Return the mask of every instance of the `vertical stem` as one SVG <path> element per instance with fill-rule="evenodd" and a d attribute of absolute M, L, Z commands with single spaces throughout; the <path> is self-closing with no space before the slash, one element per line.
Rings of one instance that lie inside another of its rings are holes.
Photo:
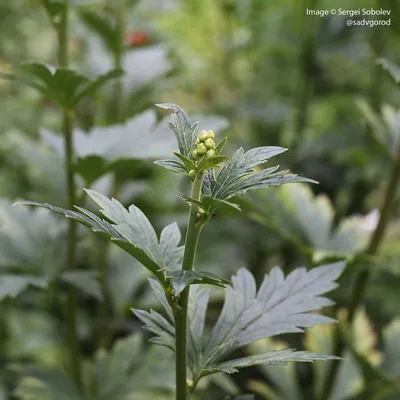
<path fill-rule="evenodd" d="M 365 253 L 371 255 L 376 254 L 383 239 L 396 197 L 396 190 L 400 181 L 400 149 L 399 149 L 393 162 L 390 174 L 389 182 L 384 197 L 384 201 L 380 213 L 380 217 L 376 228 L 371 238 Z M 355 314 L 364 296 L 367 285 L 371 275 L 371 270 L 363 269 L 356 278 L 348 311 L 347 320 L 348 325 L 351 326 L 354 320 Z M 339 370 L 340 362 L 333 362 L 328 370 L 325 380 L 320 399 L 323 400 L 329 399 Z M 342 357 L 345 350 L 346 344 L 338 328 L 336 332 L 334 346 L 334 355 Z"/>
<path fill-rule="evenodd" d="M 96 322 L 94 325 L 95 330 L 94 333 L 94 345 L 96 349 L 98 349 L 104 346 L 104 339 L 107 329 L 107 324 L 108 310 L 107 306 L 108 302 L 108 292 L 107 281 L 108 265 L 109 245 L 109 241 L 104 239 L 102 236 L 96 239 L 94 246 L 96 250 L 96 255 L 95 262 L 97 266 L 97 270 L 102 298 L 98 300 L 96 310 Z"/>
<path fill-rule="evenodd" d="M 187 314 L 190 286 L 188 286 L 181 294 L 179 300 L 179 309 L 174 310 L 175 330 L 176 364 L 176 400 L 187 400 L 189 397 L 187 385 Z M 202 227 L 197 221 L 197 206 L 191 204 L 185 243 L 185 247 L 182 266 L 183 270 L 193 270 L 194 261 L 199 237 Z M 193 183 L 192 190 L 192 198 L 199 200 L 201 196 L 201 190 L 203 179 L 203 174 L 197 174 Z"/>
<path fill-rule="evenodd" d="M 114 9 L 115 19 L 117 30 L 118 41 L 116 44 L 114 55 L 114 69 L 122 69 L 122 59 L 124 51 L 123 42 L 123 35 L 125 30 L 124 15 L 124 0 L 114 0 Z M 123 89 L 122 82 L 119 78 L 115 83 L 114 104 L 114 109 L 113 122 L 119 122 L 122 117 L 123 93 Z"/>
<path fill-rule="evenodd" d="M 298 11 L 300 13 L 299 17 L 300 27 L 300 38 L 299 59 L 298 84 L 296 105 L 295 136 L 293 141 L 292 148 L 297 148 L 300 143 L 308 121 L 308 111 L 309 105 L 312 95 L 312 79 L 313 73 L 312 69 L 314 57 L 316 36 L 315 31 L 316 23 L 313 19 L 306 15 L 306 9 L 311 9 L 315 10 L 317 7 L 317 0 L 302 0 L 300 4 Z"/>
<path fill-rule="evenodd" d="M 397 151 L 396 157 L 392 164 L 389 182 L 386 191 L 383 204 L 381 209 L 380 218 L 365 253 L 371 255 L 376 254 L 383 239 L 387 224 L 392 210 L 398 184 L 400 180 L 400 147 Z M 371 269 L 363 269 L 356 278 L 346 320 L 350 328 L 354 320 L 355 314 L 364 296 L 367 285 L 370 279 L 371 273 Z M 369 94 L 370 101 L 372 106 L 375 111 L 379 111 L 382 99 L 382 68 L 374 64 L 371 75 Z M 328 399 L 331 394 L 339 371 L 340 363 L 334 362 L 328 370 L 322 390 L 321 400 Z M 370 44 L 374 53 L 374 57 L 378 58 L 383 54 L 384 50 L 383 29 L 371 30 L 371 37 Z M 338 326 L 336 330 L 334 345 L 334 355 L 342 357 L 346 347 L 346 343 L 342 336 Z M 384 0 L 376 0 L 376 7 L 381 8 L 387 5 Z M 371 129 L 367 126 L 367 130 Z"/>
<path fill-rule="evenodd" d="M 103 300 L 100 300 L 97 305 L 95 330 L 94 334 L 95 338 L 95 345 L 97 349 L 105 345 L 105 340 L 106 325 L 107 318 L 108 290 L 107 285 L 108 261 L 109 250 L 110 242 L 102 239 L 98 240 L 98 255 L 96 262 Z M 111 4 L 114 15 L 118 40 L 115 44 L 115 50 L 113 55 L 114 59 L 113 69 L 121 69 L 122 65 L 123 47 L 124 20 L 124 0 L 113 0 L 113 3 Z M 120 122 L 122 115 L 123 91 L 122 82 L 118 79 L 115 83 L 115 90 L 113 94 L 113 106 L 111 118 L 111 122 Z M 111 196 L 115 197 L 116 193 L 119 189 L 114 174 L 113 179 L 114 181 Z"/>
<path fill-rule="evenodd" d="M 76 385 L 81 388 L 82 384 L 81 364 L 76 317 L 77 302 L 75 289 L 70 287 L 68 293 L 67 313 L 66 313 L 68 328 L 68 341 L 71 358 L 70 360 L 72 372 Z M 73 162 L 73 110 L 63 109 L 63 129 L 65 153 L 65 165 L 69 208 L 73 208 L 76 203 L 76 191 L 72 166 Z M 68 45 L 69 15 L 69 0 L 65 0 L 60 22 L 58 26 L 59 52 L 59 62 L 61 66 L 67 67 L 69 62 Z M 68 241 L 67 248 L 67 267 L 70 272 L 76 269 L 76 254 L 77 226 L 75 220 L 69 219 Z"/>

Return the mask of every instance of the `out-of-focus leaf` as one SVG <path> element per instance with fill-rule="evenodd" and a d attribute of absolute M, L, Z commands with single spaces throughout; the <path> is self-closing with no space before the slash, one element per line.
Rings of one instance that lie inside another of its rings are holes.
<path fill-rule="evenodd" d="M 10 202 L 4 199 L 0 201 L 0 264 L 1 268 L 12 267 L 33 271 L 35 275 L 39 274 L 43 276 L 53 276 L 58 274 L 64 264 L 65 245 L 63 241 L 66 228 L 66 224 L 62 223 L 53 215 L 46 210 L 31 210 L 14 208 Z"/>
<path fill-rule="evenodd" d="M 167 272 L 166 276 L 169 281 L 174 289 L 175 293 L 178 294 L 182 292 L 188 285 L 203 284 L 211 285 L 215 286 L 224 287 L 230 284 L 231 282 L 225 279 L 221 278 L 214 274 L 207 272 L 188 271 L 180 270 L 176 270 Z"/>
<path fill-rule="evenodd" d="M 343 400 L 355 396 L 361 392 L 365 385 L 362 374 L 354 357 L 350 351 L 346 351 L 340 364 L 339 372 L 334 383 L 332 394 L 330 400 Z M 367 358 L 372 365 L 378 365 L 380 360 L 380 355 L 374 348 L 376 344 L 376 336 L 368 319 L 364 311 L 357 311 L 351 334 L 349 337 L 353 345 L 357 352 Z M 335 327 L 328 325 L 321 325 L 311 329 L 306 332 L 306 348 L 311 351 L 332 353 L 335 333 Z M 323 363 L 313 364 L 316 379 L 315 386 L 316 397 L 320 394 L 325 379 L 328 379 L 327 374 L 329 370 L 329 366 Z M 339 316 L 340 321 L 346 317 L 341 312 Z"/>
<path fill-rule="evenodd" d="M 20 308 L 14 307 L 7 312 L 7 318 L 6 327 L 8 334 L 5 344 L 8 357 L 15 360 L 28 359 L 43 366 L 52 367 L 56 367 L 63 359 L 65 355 L 64 350 L 64 342 L 59 330 L 59 320 L 53 318 L 48 312 L 35 310 L 31 308 L 22 307 Z"/>
<path fill-rule="evenodd" d="M 112 125 L 107 127 L 96 127 L 87 132 L 76 129 L 74 133 L 74 153 L 78 159 L 84 159 L 95 156 L 100 157 L 107 161 L 107 169 L 103 171 L 98 172 L 98 175 L 103 174 L 113 167 L 111 163 L 116 162 L 122 159 L 152 159 L 169 155 L 175 150 L 175 142 L 165 127 L 163 123 L 157 124 L 156 113 L 152 110 L 147 110 L 121 124 Z M 48 130 L 42 129 L 40 133 L 45 142 L 56 151 L 59 156 L 64 158 L 64 149 L 63 138 Z"/>
<path fill-rule="evenodd" d="M 120 32 L 117 26 L 116 21 L 112 14 L 103 12 L 99 12 L 98 10 L 91 10 L 84 7 L 80 12 L 80 16 L 86 25 L 100 37 L 108 51 L 114 53 L 120 50 L 122 38 L 120 36 Z"/>
<path fill-rule="evenodd" d="M 396 318 L 387 326 L 386 326 L 383 333 L 384 337 L 384 358 L 383 363 L 381 367 L 385 374 L 390 377 L 394 378 L 398 378 L 400 375 L 400 318 Z"/>
<path fill-rule="evenodd" d="M 41 0 L 42 3 L 44 7 L 48 13 L 51 19 L 52 18 L 53 19 L 60 15 L 63 11 L 66 5 L 64 1 L 62 0 Z"/>
<path fill-rule="evenodd" d="M 85 181 L 87 186 L 90 186 L 102 176 L 106 173 L 107 169 L 107 165 L 106 160 L 99 156 L 95 155 L 91 155 L 83 158 L 78 158 L 74 166 L 73 165 L 73 170 L 81 176 Z"/>
<path fill-rule="evenodd" d="M 51 400 L 57 399 L 64 400 L 83 400 L 84 396 L 79 391 L 74 384 L 72 379 L 68 376 L 59 371 L 55 370 L 50 371 L 32 368 L 24 371 L 23 376 L 20 380 L 16 389 L 16 395 L 23 400 L 32 400 L 36 399 Z"/>
<path fill-rule="evenodd" d="M 59 162 L 58 156 L 45 145 L 41 142 L 31 139 L 25 135 L 13 133 L 9 135 L 12 148 L 9 160 L 12 166 L 20 167 L 29 165 L 26 171 L 27 177 L 31 183 L 33 188 L 33 192 L 32 197 L 39 201 L 50 201 L 56 204 L 62 205 L 66 205 L 68 201 L 66 179 L 64 164 Z M 78 178 L 76 181 L 77 185 L 82 186 Z"/>
<path fill-rule="evenodd" d="M 277 368 L 272 365 L 260 365 L 259 370 L 265 375 L 266 379 L 270 383 L 255 381 L 249 382 L 249 388 L 260 394 L 265 399 L 277 400 L 286 399 L 301 400 L 301 391 L 296 376 L 296 367 L 293 363 L 284 368 Z M 261 354 L 273 351 L 283 350 L 288 348 L 288 344 L 272 338 L 265 338 L 250 344 L 247 348 L 249 354 Z M 274 388 L 271 387 L 273 384 Z"/>
<path fill-rule="evenodd" d="M 374 136 L 390 155 L 395 158 L 400 144 L 400 111 L 391 106 L 386 104 L 381 107 L 381 113 L 380 117 L 365 101 L 361 100 L 357 102 L 360 109 L 372 129 L 371 129 Z"/>
<path fill-rule="evenodd" d="M 125 315 L 127 310 L 132 306 L 132 298 L 134 298 L 136 302 L 139 301 L 142 292 L 142 288 L 147 286 L 147 279 L 151 273 L 148 270 L 143 268 L 137 260 L 132 257 L 126 252 L 115 246 L 111 246 L 108 252 L 108 257 L 107 261 L 109 266 L 107 279 L 108 295 L 113 309 L 116 315 Z"/>
<path fill-rule="evenodd" d="M 168 368 L 172 361 L 172 354 L 165 349 L 152 347 L 148 349 L 143 349 L 141 335 L 136 334 L 117 341 L 110 351 L 101 350 L 97 353 L 93 368 L 94 383 L 96 387 L 96 396 L 89 398 L 106 400 L 117 399 L 124 400 L 138 399 L 152 400 L 150 399 L 165 400 L 173 396 L 174 380 L 174 369 Z M 87 397 L 80 393 L 73 383 L 70 377 L 56 370 L 49 371 L 30 368 L 24 368 L 21 372 L 23 377 L 19 382 L 16 392 L 19 397 L 24 400 L 34 400 L 38 399 L 51 400 L 57 399 L 66 400 L 80 400 Z"/>
<path fill-rule="evenodd" d="M 333 222 L 334 210 L 327 197 L 323 195 L 314 196 L 310 188 L 305 185 L 299 184 L 278 188 L 267 195 L 262 193 L 252 196 L 254 200 L 250 206 L 253 218 L 277 231 L 285 238 L 313 252 L 313 256 L 315 261 L 331 256 L 342 257 L 352 256 L 366 245 L 371 230 L 366 228 L 366 217 L 354 216 L 342 220 L 334 231 Z"/>
<path fill-rule="evenodd" d="M 385 125 L 381 120 L 377 114 L 372 108 L 364 99 L 357 100 L 357 104 L 361 112 L 366 119 L 371 128 L 371 132 L 378 143 L 385 148 L 385 151 L 390 151 L 389 147 L 390 138 L 388 135 L 388 131 Z"/>
<path fill-rule="evenodd" d="M 83 98 L 92 94 L 93 92 L 113 79 L 121 77 L 123 73 L 122 70 L 113 70 L 92 80 L 71 69 L 60 67 L 56 67 L 41 63 L 35 62 L 27 62 L 21 64 L 15 68 L 12 74 L 1 74 L 0 77 L 8 79 L 15 79 L 23 83 L 36 89 L 64 108 L 72 110 Z"/>
<path fill-rule="evenodd" d="M 141 334 L 134 334 L 116 342 L 109 353 L 102 351 L 98 353 L 95 367 L 96 371 L 96 379 L 99 389 L 99 398 L 104 399 L 131 399 L 133 394 L 140 393 L 144 394 L 149 390 L 160 390 L 171 392 L 174 384 L 174 369 L 168 368 L 168 364 L 172 362 L 172 354 L 167 350 L 153 346 L 146 349 L 143 348 L 143 340 Z M 151 393 L 147 393 L 146 397 Z"/>
<path fill-rule="evenodd" d="M 48 279 L 44 277 L 39 277 L 26 275 L 4 274 L 0 276 L 0 301 L 1 301 L 8 297 L 15 298 L 24 291 L 30 286 L 42 289 L 46 288 L 48 283 Z"/>
<path fill-rule="evenodd" d="M 400 83 L 400 67 L 387 59 L 381 58 L 377 60 L 377 63 L 382 66 L 382 68 L 386 70 L 390 75 L 396 83 Z"/>
<path fill-rule="evenodd" d="M 61 280 L 75 287 L 85 293 L 89 295 L 94 297 L 99 300 L 102 300 L 102 296 L 99 283 L 96 278 L 94 271 L 87 271 L 79 270 L 77 271 L 65 271 L 61 276 Z"/>

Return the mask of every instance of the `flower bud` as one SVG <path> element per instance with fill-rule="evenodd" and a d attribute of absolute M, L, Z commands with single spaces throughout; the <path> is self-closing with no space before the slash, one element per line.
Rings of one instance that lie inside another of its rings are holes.
<path fill-rule="evenodd" d="M 215 133 L 211 130 L 209 130 L 208 133 L 208 138 L 213 139 L 215 139 Z"/>
<path fill-rule="evenodd" d="M 190 178 L 194 178 L 196 174 L 195 170 L 190 170 L 188 174 Z"/>
<path fill-rule="evenodd" d="M 205 214 L 206 213 L 204 209 L 201 207 L 198 208 L 198 213 L 201 214 Z"/>
<path fill-rule="evenodd" d="M 207 147 L 202 143 L 201 143 L 197 145 L 196 150 L 199 156 L 204 155 L 207 151 Z"/>
<path fill-rule="evenodd" d="M 208 131 L 204 130 L 202 131 L 201 132 L 199 136 L 199 140 L 202 142 L 204 142 L 209 136 L 209 135 Z"/>
<path fill-rule="evenodd" d="M 214 156 L 215 152 L 213 149 L 208 149 L 210 150 L 207 150 L 206 154 L 206 158 L 208 158 Z"/>
<path fill-rule="evenodd" d="M 215 143 L 213 139 L 211 138 L 209 138 L 204 141 L 204 145 L 209 149 L 211 149 L 215 148 Z"/>
<path fill-rule="evenodd" d="M 197 151 L 196 149 L 192 151 L 191 155 L 194 160 L 198 160 L 200 157 L 200 156 Z"/>

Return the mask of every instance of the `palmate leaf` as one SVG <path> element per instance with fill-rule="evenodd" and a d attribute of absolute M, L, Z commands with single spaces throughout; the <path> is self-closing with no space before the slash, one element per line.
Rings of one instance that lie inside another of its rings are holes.
<path fill-rule="evenodd" d="M 209 369 L 223 357 L 234 350 L 261 338 L 291 332 L 302 332 L 301 327 L 309 327 L 317 324 L 332 322 L 332 319 L 321 315 L 312 314 L 308 313 L 333 303 L 320 295 L 333 289 L 337 286 L 334 282 L 339 276 L 345 267 L 345 263 L 340 262 L 312 269 L 308 272 L 303 268 L 296 269 L 285 278 L 281 269 L 275 267 L 264 279 L 257 294 L 254 277 L 243 267 L 233 279 L 233 287 L 227 287 L 224 306 L 220 316 L 212 331 L 205 349 L 203 369 Z"/>
<path fill-rule="evenodd" d="M 378 64 L 382 66 L 383 69 L 387 71 L 396 83 L 400 83 L 400 67 L 397 65 L 388 60 L 383 58 L 379 58 L 377 61 Z"/>
<path fill-rule="evenodd" d="M 302 332 L 302 327 L 310 327 L 317 324 L 334 322 L 331 318 L 309 312 L 334 304 L 321 295 L 337 287 L 335 281 L 344 269 L 345 263 L 339 262 L 326 265 L 307 271 L 303 268 L 296 269 L 285 278 L 281 269 L 276 267 L 264 279 L 257 293 L 255 281 L 251 273 L 242 267 L 232 279 L 234 286 L 225 288 L 225 303 L 217 322 L 209 335 L 203 335 L 204 319 L 208 301 L 208 292 L 193 286 L 189 300 L 189 317 L 188 352 L 189 366 L 193 373 L 206 375 L 220 371 L 233 372 L 239 368 L 255 365 L 273 363 L 285 363 L 289 361 L 308 361 L 332 358 L 332 357 L 314 353 L 296 352 L 290 349 L 282 352 L 273 352 L 254 357 L 247 357 L 238 360 L 223 362 L 227 355 L 237 349 L 262 338 L 290 332 Z M 135 314 L 145 323 L 145 328 L 157 335 L 151 340 L 173 350 L 175 346 L 174 337 L 174 330 L 169 303 L 164 298 L 162 302 L 169 316 L 169 321 L 159 313 L 134 310 Z M 163 293 L 159 289 L 157 297 L 164 297 Z"/>
<path fill-rule="evenodd" d="M 114 199 L 109 199 L 103 195 L 92 190 L 85 190 L 91 199 L 101 207 L 100 211 L 108 220 L 100 218 L 89 210 L 76 206 L 76 211 L 68 210 L 45 203 L 40 203 L 27 201 L 15 203 L 43 207 L 65 215 L 67 218 L 71 218 L 90 228 L 95 232 L 100 233 L 108 237 L 116 244 L 135 258 L 154 274 L 164 287 L 169 287 L 170 283 L 165 276 L 165 271 L 170 271 L 181 268 L 181 262 L 183 255 L 183 247 L 179 245 L 181 234 L 176 223 L 168 225 L 162 232 L 159 242 L 155 231 L 150 222 L 141 210 L 132 204 L 127 210 L 121 203 Z M 92 295 L 97 296 L 93 279 L 90 286 Z M 70 279 L 70 283 L 74 284 L 75 280 Z"/>
<path fill-rule="evenodd" d="M 167 227 L 163 235 L 161 243 L 159 245 L 157 236 L 152 226 L 142 211 L 132 204 L 128 210 L 123 207 L 121 203 L 114 199 L 109 199 L 103 195 L 92 190 L 85 190 L 89 195 L 101 208 L 101 213 L 113 223 L 110 223 L 87 210 L 76 206 L 77 211 L 68 210 L 45 203 L 29 202 L 21 202 L 15 203 L 44 207 L 56 212 L 63 214 L 68 218 L 76 220 L 96 232 L 101 233 L 109 238 L 120 247 L 129 253 L 151 271 L 163 285 L 167 285 L 164 273 L 161 271 L 167 267 L 172 267 L 179 268 L 180 259 L 182 255 L 182 249 L 175 245 L 178 234 L 176 226 Z M 166 248 L 168 242 L 171 248 L 167 249 Z"/>
<path fill-rule="evenodd" d="M 74 70 L 62 67 L 55 67 L 47 64 L 36 62 L 26 62 L 15 67 L 12 74 L 1 74 L 0 76 L 6 79 L 17 80 L 25 84 L 34 88 L 52 100 L 58 103 L 61 107 L 72 110 L 83 98 L 93 94 L 93 92 L 110 81 L 123 75 L 123 71 L 118 69 L 111 71 L 92 80 Z"/>
<path fill-rule="evenodd" d="M 8 297 L 15 298 L 24 291 L 30 286 L 42 289 L 47 287 L 49 281 L 48 278 L 34 276 L 24 275 L 8 274 L 0 275 L 0 301 L 1 301 Z"/>
<path fill-rule="evenodd" d="M 265 188 L 271 186 L 275 186 L 286 183 L 299 182 L 307 182 L 316 183 L 315 181 L 292 174 L 285 171 L 276 172 L 279 167 L 274 167 L 262 170 L 261 172 L 254 173 L 253 168 L 258 165 L 265 162 L 270 158 L 287 150 L 285 148 L 269 146 L 270 147 L 261 147 L 252 149 L 246 152 L 241 148 L 227 161 L 216 178 L 209 175 L 204 184 L 203 193 L 215 198 L 223 200 L 227 200 L 235 195 L 243 194 L 250 190 Z"/>

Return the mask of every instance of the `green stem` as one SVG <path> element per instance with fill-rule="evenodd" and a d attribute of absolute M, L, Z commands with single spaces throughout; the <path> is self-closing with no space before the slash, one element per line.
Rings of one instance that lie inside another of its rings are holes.
<path fill-rule="evenodd" d="M 187 314 L 190 286 L 188 286 L 181 294 L 179 300 L 179 308 L 174 308 L 175 332 L 176 364 L 176 400 L 188 400 L 190 395 L 188 392 L 187 381 Z M 197 222 L 197 206 L 192 204 L 190 207 L 189 221 L 186 235 L 184 256 L 182 266 L 183 270 L 193 270 L 194 263 L 199 236 L 203 225 Z M 195 178 L 192 188 L 192 198 L 199 200 L 201 196 L 201 190 L 203 179 L 203 174 L 198 174 Z"/>
<path fill-rule="evenodd" d="M 300 22 L 300 35 L 301 41 L 299 51 L 299 61 L 298 84 L 295 126 L 295 136 L 293 141 L 292 148 L 297 148 L 301 141 L 308 122 L 309 103 L 312 97 L 313 85 L 313 73 L 312 69 L 316 45 L 316 35 L 315 31 L 317 22 L 313 22 L 306 16 L 305 9 L 317 9 L 317 0 L 303 0 L 300 4 L 298 10 L 300 14 L 299 20 Z"/>
<path fill-rule="evenodd" d="M 371 238 L 365 253 L 372 256 L 376 254 L 383 240 L 386 229 L 395 203 L 396 191 L 400 181 L 400 150 L 399 148 L 391 169 L 389 181 L 384 197 L 384 201 L 380 213 L 380 217 L 376 228 Z M 364 296 L 367 285 L 371 276 L 371 269 L 363 269 L 356 278 L 348 310 L 347 319 L 348 326 L 350 327 L 354 321 L 355 314 Z M 321 396 L 321 400 L 329 399 L 336 380 L 340 365 L 337 361 L 331 364 L 326 376 Z M 346 347 L 346 342 L 338 327 L 336 331 L 334 346 L 334 355 L 342 357 Z"/>
<path fill-rule="evenodd" d="M 72 374 L 76 384 L 80 389 L 82 385 L 81 363 L 76 319 L 77 302 L 75 289 L 70 287 L 68 292 L 67 309 L 66 315 L 68 328 L 68 345 L 71 359 L 70 359 Z M 64 109 L 63 112 L 63 129 L 65 153 L 65 160 L 66 178 L 68 197 L 68 205 L 71 210 L 76 204 L 76 191 L 74 179 L 73 164 L 73 111 Z M 69 0 L 64 0 L 64 5 L 58 29 L 59 51 L 59 62 L 61 66 L 67 67 L 69 62 L 68 46 L 69 16 Z M 76 222 L 71 219 L 69 221 L 67 251 L 67 269 L 73 272 L 76 268 L 76 256 L 77 226 Z"/>
<path fill-rule="evenodd" d="M 96 239 L 95 248 L 97 248 L 96 261 L 98 277 L 102 298 L 97 302 L 96 313 L 96 319 L 94 336 L 95 338 L 95 348 L 98 349 L 104 346 L 104 340 L 107 330 L 107 321 L 108 311 L 107 304 L 109 304 L 108 297 L 107 277 L 108 269 L 109 241 L 102 237 Z"/>
<path fill-rule="evenodd" d="M 124 51 L 123 36 L 125 28 L 124 15 L 124 0 L 115 0 L 114 10 L 117 29 L 117 33 L 119 40 L 116 47 L 114 54 L 114 69 L 122 69 L 122 59 Z M 119 78 L 115 83 L 114 102 L 114 113 L 113 117 L 115 122 L 120 122 L 123 115 L 122 111 L 123 99 L 123 89 L 122 82 Z"/>

